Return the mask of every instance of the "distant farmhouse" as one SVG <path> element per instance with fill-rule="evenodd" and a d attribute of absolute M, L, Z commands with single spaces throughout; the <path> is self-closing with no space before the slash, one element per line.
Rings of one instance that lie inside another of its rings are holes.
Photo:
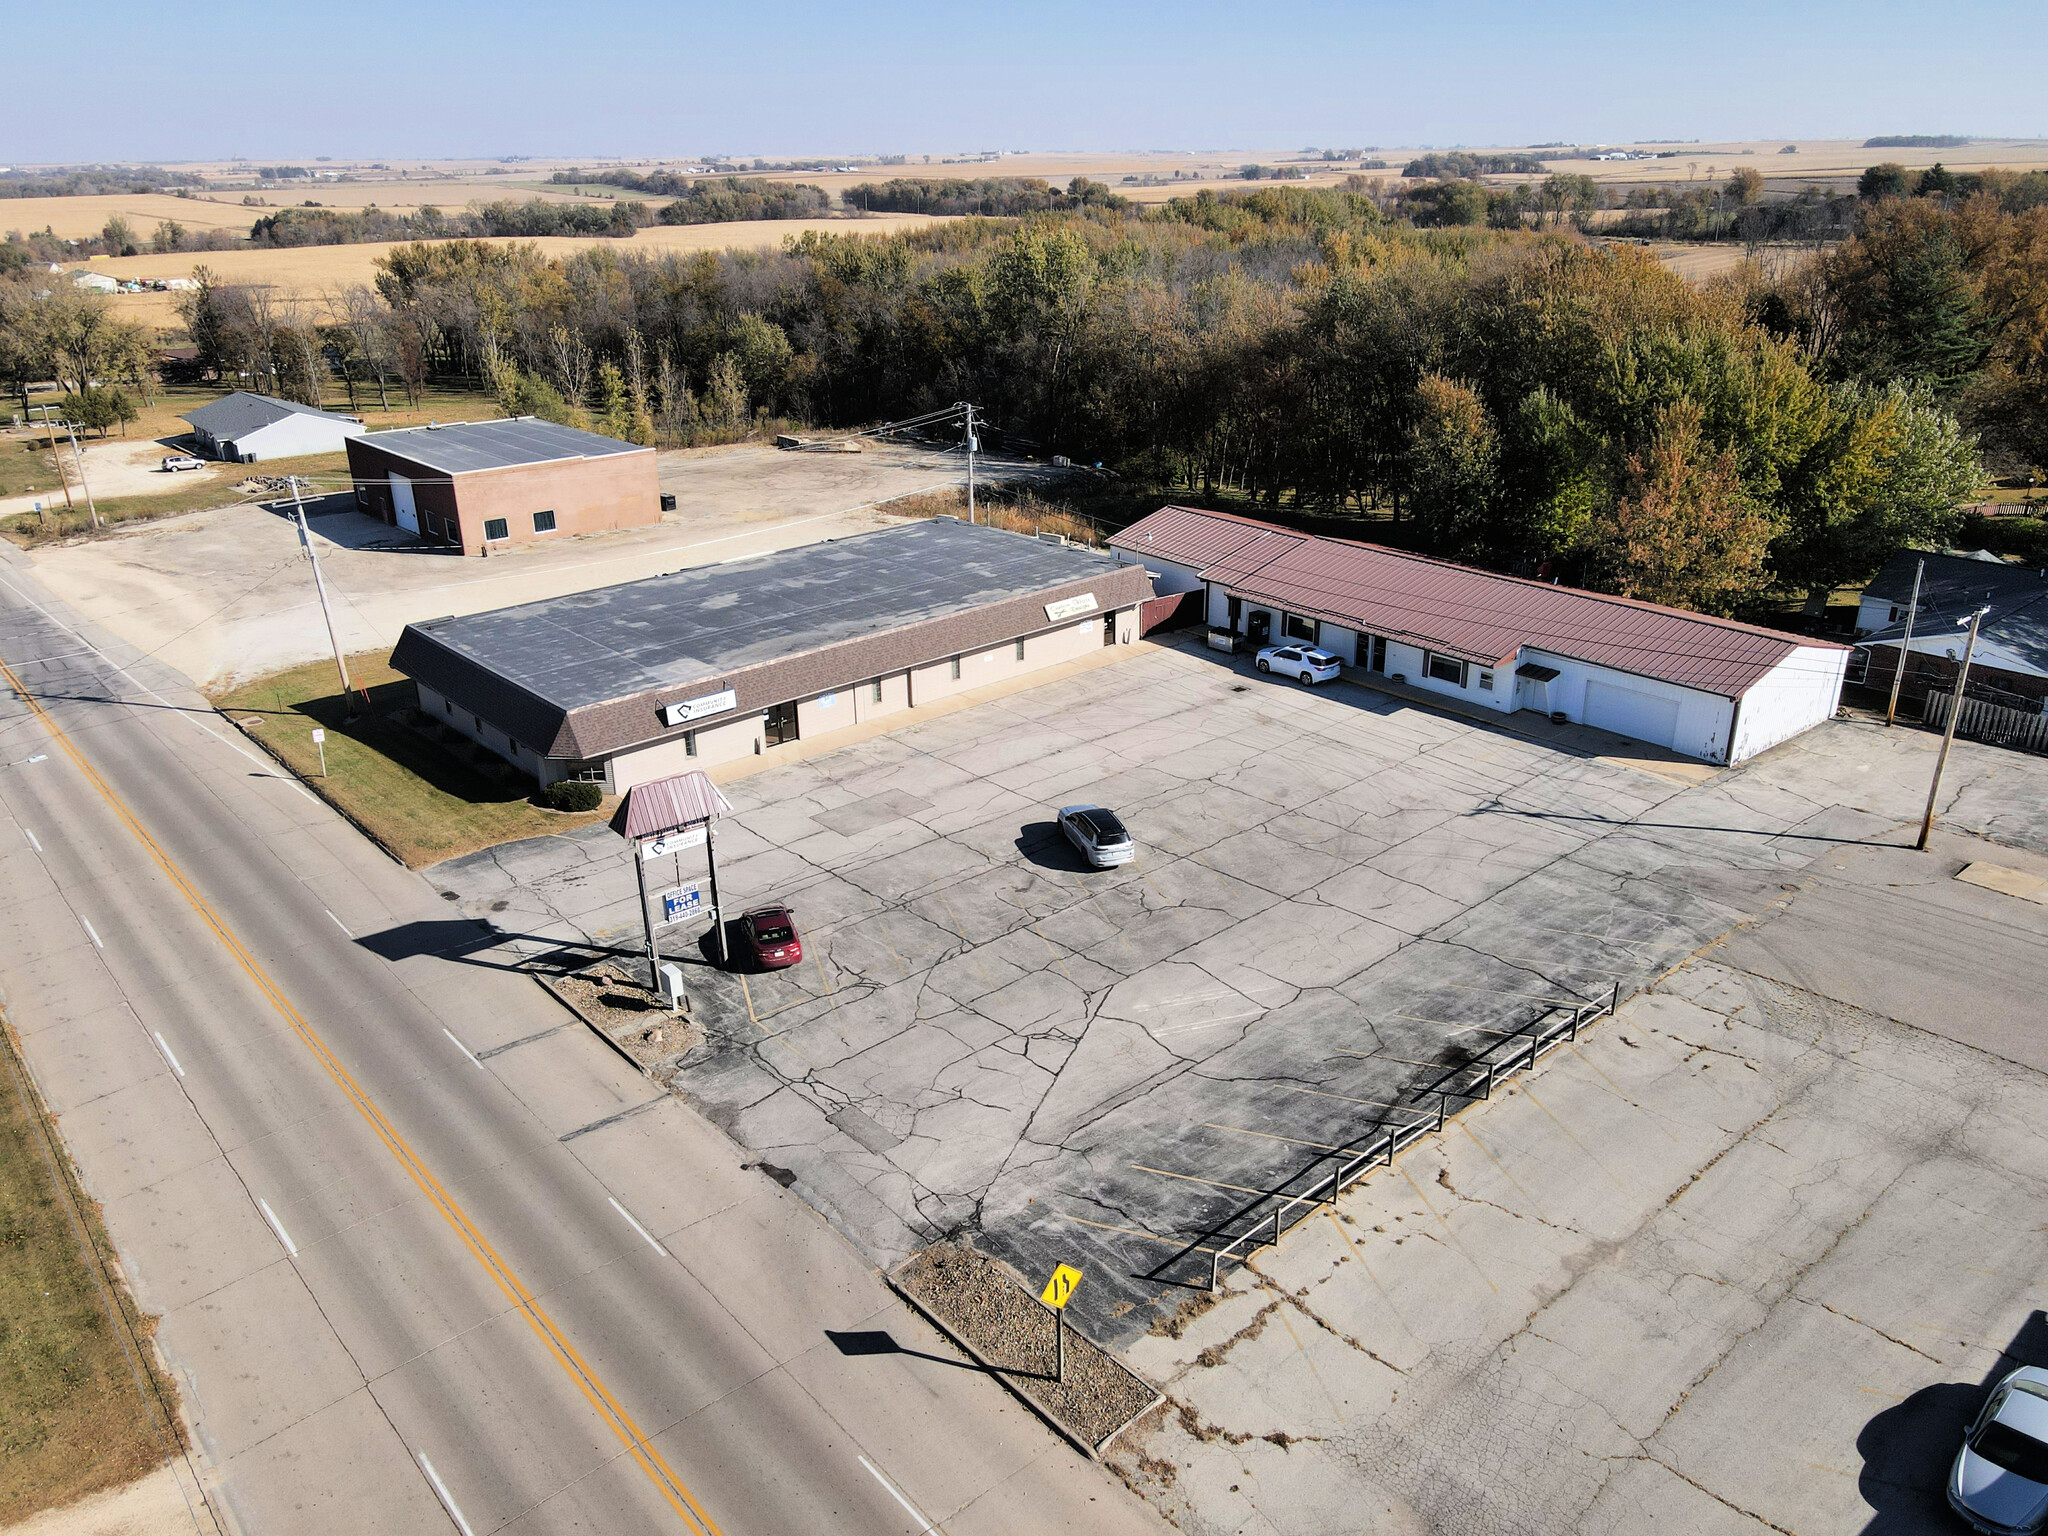
<path fill-rule="evenodd" d="M 349 439 L 365 431 L 360 418 L 330 413 L 296 402 L 238 390 L 184 415 L 203 453 L 226 462 L 240 463 L 341 451 Z"/>

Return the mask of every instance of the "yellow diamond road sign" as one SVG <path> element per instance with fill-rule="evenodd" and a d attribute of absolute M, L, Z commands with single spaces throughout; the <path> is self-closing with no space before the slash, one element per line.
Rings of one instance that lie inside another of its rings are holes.
<path fill-rule="evenodd" d="M 1057 1310 L 1065 1307 L 1083 1277 L 1081 1271 L 1062 1262 L 1056 1269 L 1041 1295 L 1041 1301 L 1046 1305 Z"/>

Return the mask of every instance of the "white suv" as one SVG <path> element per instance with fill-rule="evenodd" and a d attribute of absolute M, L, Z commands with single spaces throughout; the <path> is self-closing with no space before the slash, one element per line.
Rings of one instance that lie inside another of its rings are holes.
<path fill-rule="evenodd" d="M 161 461 L 161 469 L 166 472 L 173 472 L 204 469 L 205 461 L 191 455 L 177 454 L 163 457 Z"/>
<path fill-rule="evenodd" d="M 1282 646 L 1263 649 L 1257 654 L 1256 665 L 1258 671 L 1295 677 L 1304 684 L 1309 686 L 1338 679 L 1341 674 L 1341 660 L 1333 654 L 1308 646 Z"/>

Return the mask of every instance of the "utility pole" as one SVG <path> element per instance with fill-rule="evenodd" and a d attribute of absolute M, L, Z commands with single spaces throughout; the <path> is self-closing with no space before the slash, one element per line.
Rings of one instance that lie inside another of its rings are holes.
<path fill-rule="evenodd" d="M 1924 573 L 1924 558 L 1918 562 L 1906 623 L 1900 659 L 1896 668 L 1888 705 L 1886 723 L 1888 728 L 1894 724 L 1897 705 L 1905 670 L 1910 661 L 1910 650 L 1914 626 L 1917 615 L 1917 601 Z"/>
<path fill-rule="evenodd" d="M 1918 851 L 1925 851 L 1928 843 L 1941 781 L 1964 702 L 1967 678 L 1982 618 L 1989 608 L 1979 608 L 1968 619 L 1969 633 L 1956 682 L 1950 711 L 1937 761 L 1920 832 L 1915 846 Z"/>
<path fill-rule="evenodd" d="M 50 414 L 54 407 L 47 405 L 30 407 L 31 413 L 36 410 L 42 411 L 45 417 L 45 424 L 50 436 L 50 446 L 54 465 L 58 470 L 67 505 L 67 510 L 75 510 L 75 505 L 69 489 L 68 478 L 63 466 L 53 419 Z"/>
<path fill-rule="evenodd" d="M 349 674 L 332 616 L 316 551 L 311 541 L 300 492 L 300 477 L 295 475 L 290 477 L 299 534 L 311 565 L 317 592 L 328 632 L 342 686 L 343 695 L 349 718 L 354 719 L 357 713 L 355 689 Z M 368 713 L 368 700 L 363 698 L 364 713 Z"/>
<path fill-rule="evenodd" d="M 968 477 L 967 482 L 969 519 L 970 524 L 975 523 L 975 475 L 974 458 L 976 446 L 973 408 L 971 402 L 964 405 L 965 415 L 966 447 Z"/>
<path fill-rule="evenodd" d="M 96 507 L 91 494 L 84 467 L 81 449 L 76 438 L 75 425 L 67 421 L 67 429 L 81 481 L 81 488 L 87 496 L 91 525 L 96 530 L 102 526 L 97 516 Z"/>

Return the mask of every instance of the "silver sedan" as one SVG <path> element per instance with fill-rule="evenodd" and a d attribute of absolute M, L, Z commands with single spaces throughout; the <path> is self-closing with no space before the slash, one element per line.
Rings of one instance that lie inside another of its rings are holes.
<path fill-rule="evenodd" d="M 2022 1366 L 2003 1378 L 1966 1434 L 1952 1470 L 1947 1491 L 1952 1508 L 1978 1530 L 1998 1536 L 2034 1536 L 2048 1521 L 2048 1369 Z"/>

